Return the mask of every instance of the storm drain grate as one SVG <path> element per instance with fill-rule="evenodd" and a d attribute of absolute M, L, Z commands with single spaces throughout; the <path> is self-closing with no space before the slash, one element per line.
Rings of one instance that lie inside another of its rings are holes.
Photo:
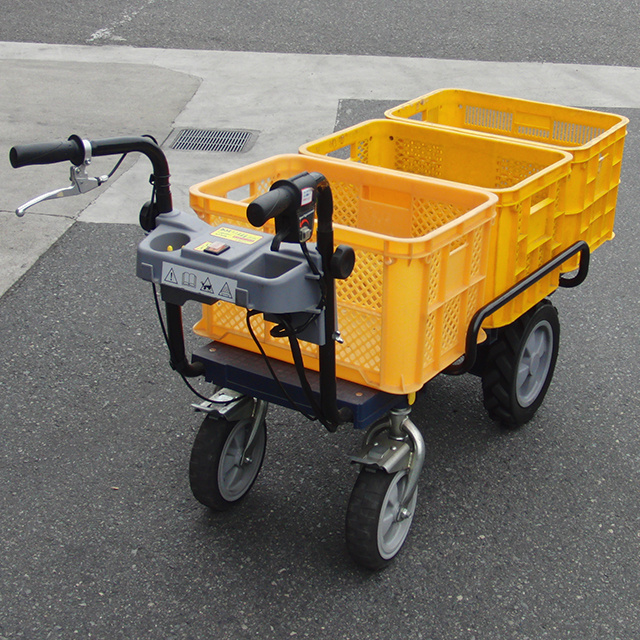
<path fill-rule="evenodd" d="M 240 153 L 247 151 L 252 147 L 258 132 L 246 130 L 200 129 L 189 128 L 178 131 L 170 147 L 177 150 Z"/>

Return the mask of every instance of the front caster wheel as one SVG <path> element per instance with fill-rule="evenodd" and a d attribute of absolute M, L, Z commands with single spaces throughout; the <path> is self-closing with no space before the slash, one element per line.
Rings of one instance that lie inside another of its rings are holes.
<path fill-rule="evenodd" d="M 369 569 L 378 570 L 389 564 L 402 548 L 411 526 L 417 500 L 417 489 L 407 508 L 403 510 L 402 506 L 407 480 L 407 471 L 401 471 L 391 474 L 379 470 L 375 471 L 363 467 L 354 486 L 347 509 L 346 526 L 346 538 L 348 551 L 357 563 Z"/>
<path fill-rule="evenodd" d="M 252 431 L 253 419 L 232 421 L 206 416 L 195 439 L 191 455 L 189 471 L 191 489 L 195 498 L 204 505 L 216 511 L 223 511 L 238 503 L 250 490 L 258 475 L 264 458 L 266 446 L 266 425 L 264 420 L 261 421 L 250 447 L 246 446 Z"/>
<path fill-rule="evenodd" d="M 482 377 L 484 404 L 490 416 L 508 427 L 515 428 L 529 421 L 543 402 L 554 372 L 558 353 L 560 329 L 557 310 L 548 300 L 544 300 L 516 321 L 500 330 L 498 340 L 489 348 Z"/>

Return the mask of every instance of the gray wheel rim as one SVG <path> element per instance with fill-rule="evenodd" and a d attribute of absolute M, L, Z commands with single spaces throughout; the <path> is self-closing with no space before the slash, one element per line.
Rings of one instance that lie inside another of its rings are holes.
<path fill-rule="evenodd" d="M 243 459 L 244 449 L 251 430 L 251 420 L 239 421 L 232 430 L 224 444 L 218 468 L 218 488 L 223 499 L 232 502 L 242 497 L 250 488 L 260 469 L 265 444 L 264 431 L 264 425 L 259 429 L 249 453 L 248 459 Z"/>
<path fill-rule="evenodd" d="M 527 407 L 534 403 L 545 385 L 552 360 L 554 335 L 552 326 L 545 320 L 536 325 L 530 333 L 522 350 L 518 365 L 516 381 L 516 396 L 519 404 L 523 407 Z"/>
<path fill-rule="evenodd" d="M 378 550 L 382 558 L 386 560 L 393 558 L 401 548 L 408 534 L 412 521 L 417 499 L 417 489 L 412 498 L 408 508 L 411 515 L 403 520 L 398 520 L 407 480 L 406 472 L 396 473 L 387 491 L 381 509 L 378 524 L 377 534 Z"/>

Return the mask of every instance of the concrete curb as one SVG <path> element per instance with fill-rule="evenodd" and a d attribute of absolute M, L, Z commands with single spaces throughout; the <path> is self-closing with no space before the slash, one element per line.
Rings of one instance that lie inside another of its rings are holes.
<path fill-rule="evenodd" d="M 244 128 L 261 132 L 253 149 L 244 154 L 167 151 L 172 173 L 172 187 L 177 208 L 187 209 L 189 185 L 280 152 L 296 152 L 300 144 L 333 131 L 340 99 L 405 100 L 448 85 L 578 106 L 633 108 L 640 106 L 640 68 L 528 63 L 498 63 L 386 57 L 281 54 L 33 44 L 0 42 L 4 82 L 10 86 L 1 96 L 0 146 L 4 158 L 14 143 L 66 138 L 72 133 L 93 137 L 151 133 L 162 141 L 175 127 Z M 0 260 L 0 295 L 75 221 L 137 223 L 138 206 L 148 198 L 146 160 L 136 161 L 106 188 L 78 198 L 42 204 L 30 212 L 28 224 L 13 217 L 15 207 L 39 193 L 68 184 L 67 167 L 28 167 L 15 172 L 4 159 L 0 164 L 0 228 L 8 247 Z M 37 228 L 37 241 L 28 229 Z"/>

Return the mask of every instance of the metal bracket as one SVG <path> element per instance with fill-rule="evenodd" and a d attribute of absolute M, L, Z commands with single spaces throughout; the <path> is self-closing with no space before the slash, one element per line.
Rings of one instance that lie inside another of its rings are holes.
<path fill-rule="evenodd" d="M 410 408 L 393 409 L 388 417 L 372 426 L 366 434 L 362 448 L 358 455 L 351 457 L 352 462 L 379 469 L 391 474 L 404 470 L 408 470 L 407 483 L 398 518 L 404 519 L 413 515 L 407 510 L 417 488 L 419 476 L 425 461 L 425 444 L 421 433 L 409 418 Z"/>
<path fill-rule="evenodd" d="M 44 201 L 83 194 L 96 188 L 108 181 L 109 177 L 107 174 L 99 177 L 90 177 L 87 173 L 87 169 L 91 162 L 91 146 L 88 141 L 83 140 L 85 152 L 85 158 L 83 163 L 78 166 L 72 166 L 70 169 L 70 178 L 71 186 L 58 189 L 51 191 L 36 197 L 16 209 L 15 212 L 18 217 L 22 217 L 29 208 Z"/>
<path fill-rule="evenodd" d="M 254 408 L 254 399 L 241 393 L 227 388 L 223 388 L 217 390 L 208 400 L 198 404 L 191 404 L 196 411 L 214 415 L 229 421 L 248 419 L 252 417 Z"/>
<path fill-rule="evenodd" d="M 221 388 L 214 393 L 209 400 L 198 404 L 192 404 L 196 411 L 211 414 L 231 422 L 242 421 L 251 421 L 252 427 L 244 448 L 242 456 L 242 464 L 250 463 L 254 440 L 262 423 L 264 422 L 268 408 L 268 402 L 250 397 L 239 392 L 226 388 Z"/>
<path fill-rule="evenodd" d="M 364 445 L 360 452 L 356 455 L 351 457 L 351 462 L 361 464 L 365 466 L 374 467 L 390 474 L 403 470 L 408 469 L 410 465 L 412 452 L 410 446 L 405 442 L 403 442 L 389 436 L 388 432 L 382 432 L 377 435 L 373 442 Z"/>

